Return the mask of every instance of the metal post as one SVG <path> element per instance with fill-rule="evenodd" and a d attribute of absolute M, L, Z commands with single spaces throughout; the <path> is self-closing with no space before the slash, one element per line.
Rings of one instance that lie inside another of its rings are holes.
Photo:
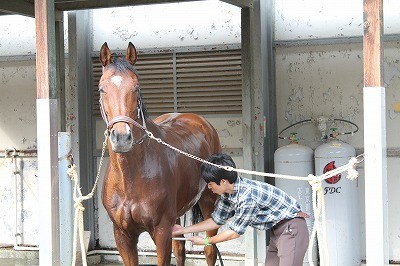
<path fill-rule="evenodd" d="M 59 224 L 59 208 L 58 204 L 59 196 L 58 190 L 59 186 L 58 181 L 58 165 L 57 128 L 58 122 L 55 114 L 57 114 L 57 99 L 37 99 L 37 122 L 38 126 L 37 130 L 38 140 L 38 165 L 39 187 L 39 215 L 40 219 L 39 228 L 39 264 L 45 266 L 50 265 L 54 266 L 59 265 L 60 259 Z"/>
<path fill-rule="evenodd" d="M 266 33 L 263 29 L 262 24 L 265 20 L 264 8 L 267 6 L 261 1 L 253 1 L 252 7 L 242 8 L 242 51 L 243 83 L 242 96 L 243 106 L 249 106 L 252 108 L 243 108 L 242 114 L 243 118 L 243 155 L 244 159 L 243 164 L 245 169 L 253 169 L 257 171 L 264 171 L 264 97 L 267 85 L 266 76 L 264 73 L 266 62 Z M 252 228 L 248 228 L 245 235 L 246 241 L 246 265 L 252 266 L 260 263 L 264 263 L 266 244 L 266 237 L 265 232 L 258 232 Z M 257 176 L 250 177 L 264 182 L 264 179 Z"/>
<path fill-rule="evenodd" d="M 59 212 L 60 218 L 60 265 L 71 265 L 72 258 L 73 242 L 73 218 L 74 216 L 72 195 L 73 191 L 73 185 L 71 180 L 67 174 L 68 167 L 67 155 L 69 155 L 71 151 L 71 133 L 67 132 L 58 132 L 59 163 L 59 191 L 60 199 L 59 204 L 61 212 Z"/>
<path fill-rule="evenodd" d="M 382 43 L 383 29 L 383 0 L 364 0 L 364 36 L 363 40 L 364 52 L 364 133 L 365 159 L 365 209 L 366 231 L 366 261 L 368 265 L 389 265 L 388 215 L 387 181 L 386 130 L 385 89 L 383 86 L 383 47 Z"/>
<path fill-rule="evenodd" d="M 39 215 L 40 219 L 39 228 L 39 261 L 40 265 L 59 265 L 60 257 L 58 202 L 58 190 L 59 186 L 58 169 L 58 145 L 57 132 L 59 127 L 56 81 L 58 76 L 56 58 L 55 15 L 54 0 L 34 0 L 36 31 L 36 69 L 37 91 L 37 129 L 38 163 L 39 187 Z"/>

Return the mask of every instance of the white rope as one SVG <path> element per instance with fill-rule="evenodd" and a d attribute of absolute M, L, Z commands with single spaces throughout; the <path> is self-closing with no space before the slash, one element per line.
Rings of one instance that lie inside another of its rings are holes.
<path fill-rule="evenodd" d="M 351 171 L 351 180 L 357 178 L 358 174 L 353 165 L 359 163 L 356 158 L 351 158 L 348 164 L 332 170 L 326 173 L 319 176 L 309 175 L 306 177 L 288 175 L 284 175 L 272 173 L 268 173 L 249 170 L 235 168 L 228 166 L 223 166 L 215 164 L 201 158 L 188 153 L 181 150 L 163 141 L 162 139 L 154 137 L 154 136 L 150 131 L 146 130 L 146 132 L 150 138 L 178 152 L 188 157 L 213 166 L 224 169 L 228 171 L 235 171 L 239 173 L 268 177 L 289 179 L 293 180 L 308 181 L 320 180 L 321 181 L 328 178 L 349 170 Z M 355 173 L 357 176 L 354 177 Z M 350 170 L 356 171 L 354 172 Z"/>
<path fill-rule="evenodd" d="M 306 177 L 276 174 L 240 169 L 227 166 L 223 166 L 212 163 L 196 156 L 190 154 L 170 145 L 159 138 L 154 137 L 152 133 L 146 130 L 146 132 L 150 138 L 188 157 L 210 165 L 230 171 L 235 171 L 239 173 L 268 177 L 280 178 L 305 181 L 309 182 L 312 188 L 312 198 L 314 218 L 314 224 L 311 235 L 308 248 L 308 259 L 311 266 L 314 266 L 312 255 L 313 251 L 313 240 L 316 238 L 318 242 L 318 248 L 320 256 L 320 266 L 329 265 L 329 251 L 326 238 L 327 235 L 326 230 L 326 215 L 324 197 L 322 186 L 322 181 L 336 175 L 347 171 L 347 179 L 354 180 L 358 177 L 358 173 L 355 169 L 357 164 L 362 162 L 363 160 L 358 161 L 357 158 L 365 156 L 364 154 L 351 158 L 347 164 L 317 176 L 311 174 Z"/>
<path fill-rule="evenodd" d="M 9 159 L 7 152 L 6 154 L 5 152 L 4 157 L 1 163 L 0 162 L 0 167 L 2 167 L 5 163 L 7 159 L 8 157 Z"/>
<path fill-rule="evenodd" d="M 108 131 L 104 131 L 105 139 L 103 144 L 100 162 L 99 163 L 97 175 L 91 192 L 85 196 L 83 196 L 81 191 L 79 179 L 77 171 L 77 166 L 74 164 L 69 165 L 68 168 L 67 173 L 71 179 L 74 183 L 73 194 L 74 206 L 75 210 L 74 217 L 74 222 L 73 251 L 72 266 L 76 265 L 77 240 L 78 236 L 81 249 L 82 263 L 85 266 L 87 266 L 86 251 L 84 241 L 84 223 L 83 216 L 85 208 L 82 203 L 84 201 L 92 198 L 96 189 L 99 178 L 105 152 L 106 144 L 107 146 Z"/>
<path fill-rule="evenodd" d="M 4 153 L 4 157 L 1 163 L 0 162 L 0 167 L 2 167 L 5 163 L 8 158 L 15 158 L 16 153 L 16 149 L 14 148 L 7 148 L 9 149 L 5 149 Z M 12 152 L 13 152 L 11 156 L 10 153 Z"/>

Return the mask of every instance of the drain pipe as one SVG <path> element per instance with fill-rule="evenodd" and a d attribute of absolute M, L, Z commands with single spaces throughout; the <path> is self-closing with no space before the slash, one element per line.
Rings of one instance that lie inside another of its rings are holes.
<path fill-rule="evenodd" d="M 87 256 L 106 255 L 111 255 L 120 256 L 119 251 L 117 250 L 113 250 L 98 249 L 90 251 L 87 252 Z M 236 255 L 238 256 L 232 255 L 227 255 L 229 256 L 225 256 L 225 260 L 232 261 L 244 262 L 245 260 L 244 256 Z M 139 251 L 138 254 L 139 256 L 148 257 L 152 257 L 156 258 L 158 254 L 154 251 Z M 192 254 L 188 253 L 190 254 L 186 254 L 186 258 L 189 259 L 200 259 L 204 260 L 205 256 L 204 254 Z M 171 257 L 175 257 L 173 253 Z"/>
<path fill-rule="evenodd" d="M 10 155 L 11 153 L 12 163 L 12 175 L 14 178 L 14 194 L 15 212 L 15 216 L 14 237 L 14 247 L 13 245 L 14 250 L 21 251 L 38 251 L 39 249 L 38 247 L 22 246 L 18 244 L 18 237 L 22 237 L 22 233 L 18 232 L 18 223 L 19 219 L 18 206 L 18 198 L 17 200 L 18 192 L 18 175 L 19 175 L 21 179 L 21 166 L 20 164 L 18 168 L 17 157 L 17 153 L 15 148 L 12 148 L 7 150 Z"/>

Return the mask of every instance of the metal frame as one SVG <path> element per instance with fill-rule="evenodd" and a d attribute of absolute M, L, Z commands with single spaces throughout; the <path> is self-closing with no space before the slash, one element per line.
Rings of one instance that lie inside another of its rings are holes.
<path fill-rule="evenodd" d="M 83 194 L 87 194 L 91 191 L 94 181 L 93 169 L 96 169 L 92 157 L 94 144 L 93 131 L 93 126 L 91 116 L 92 96 L 91 61 L 90 52 L 92 45 L 90 30 L 91 28 L 91 11 L 78 11 L 76 12 L 69 12 L 68 23 L 69 21 L 69 71 L 71 92 L 72 97 L 68 99 L 70 105 L 72 105 L 68 110 L 68 115 L 75 117 L 74 121 L 69 121 L 68 128 L 73 132 L 72 137 L 72 149 L 76 164 L 79 170 L 80 182 Z M 84 211 L 85 230 L 95 232 L 95 208 L 96 200 L 92 199 L 84 202 L 85 212 Z M 91 234 L 90 245 L 92 248 L 95 244 L 94 234 Z"/>

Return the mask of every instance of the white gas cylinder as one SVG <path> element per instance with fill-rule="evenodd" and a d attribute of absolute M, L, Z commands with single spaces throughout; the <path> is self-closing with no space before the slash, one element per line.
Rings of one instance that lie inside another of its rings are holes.
<path fill-rule="evenodd" d="M 349 266 L 360 265 L 361 261 L 360 254 L 360 240 L 359 242 L 360 227 L 358 203 L 358 184 L 356 180 L 352 181 L 346 178 L 348 173 L 344 172 L 322 181 L 325 200 L 327 237 L 326 235 L 330 261 L 328 265 L 335 266 Z M 315 150 L 315 173 L 317 176 L 349 163 L 350 158 L 355 156 L 355 148 L 348 144 L 336 139 L 331 139 L 330 141 L 319 146 Z"/>
<path fill-rule="evenodd" d="M 314 161 L 313 150 L 307 146 L 299 144 L 293 140 L 292 143 L 285 146 L 281 147 L 275 151 L 274 158 L 275 173 L 280 174 L 306 177 L 310 174 L 314 174 Z M 297 200 L 301 206 L 303 212 L 309 213 L 310 217 L 306 219 L 307 224 L 310 234 L 313 227 L 313 218 L 312 195 L 312 189 L 308 181 L 290 180 L 291 179 L 275 178 L 275 186 L 281 189 Z M 317 265 L 317 252 L 316 243 L 314 243 L 312 259 L 315 265 Z M 305 256 L 303 265 L 310 265 L 308 258 L 308 252 Z"/>

